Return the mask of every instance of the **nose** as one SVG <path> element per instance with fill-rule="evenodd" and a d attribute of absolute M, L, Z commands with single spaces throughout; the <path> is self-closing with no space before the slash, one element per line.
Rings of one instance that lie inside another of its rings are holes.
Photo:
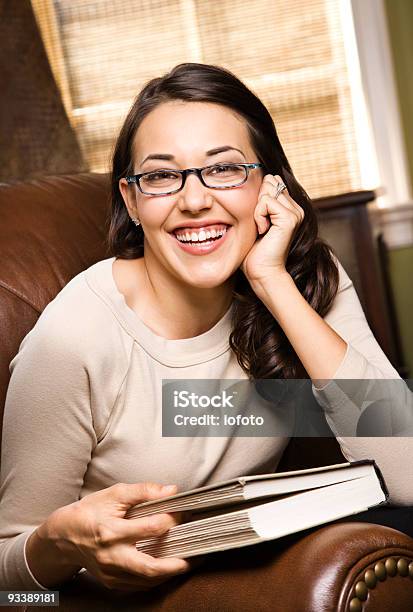
<path fill-rule="evenodd" d="M 186 179 L 185 185 L 179 193 L 178 208 L 182 211 L 188 211 L 195 213 L 201 210 L 210 208 L 212 205 L 213 198 L 208 188 L 203 185 L 196 174 L 189 174 Z"/>

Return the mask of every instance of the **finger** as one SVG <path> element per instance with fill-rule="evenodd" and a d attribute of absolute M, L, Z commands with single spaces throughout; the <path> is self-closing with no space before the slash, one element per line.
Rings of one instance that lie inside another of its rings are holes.
<path fill-rule="evenodd" d="M 110 487 L 117 500 L 126 505 L 131 506 L 145 501 L 154 500 L 172 495 L 176 493 L 177 489 L 176 485 L 162 485 L 155 483 L 146 482 L 142 483 L 130 484 L 123 483 L 119 483 Z"/>
<path fill-rule="evenodd" d="M 305 215 L 303 208 L 289 195 L 287 187 L 280 194 L 279 192 L 278 198 L 282 204 L 291 210 L 295 211 L 298 215 L 299 220 L 302 221 Z M 276 180 L 276 186 L 277 184 L 276 190 L 280 182 L 285 183 L 280 175 L 274 175 L 274 179 Z"/>
<path fill-rule="evenodd" d="M 188 572 L 191 568 L 190 564 L 187 560 L 175 557 L 156 558 L 142 553 L 137 553 L 142 556 L 144 565 L 144 573 L 150 577 L 162 577 L 178 575 Z"/>
<path fill-rule="evenodd" d="M 258 230 L 259 234 L 263 233 L 270 227 L 271 223 L 269 219 L 267 218 L 270 213 L 269 206 L 274 207 L 274 202 L 276 205 L 276 201 L 267 194 L 263 193 L 265 194 L 260 195 L 259 199 L 254 211 L 254 219 L 257 225 Z"/>
<path fill-rule="evenodd" d="M 277 179 L 275 178 L 277 175 L 268 174 L 264 176 L 263 180 L 262 185 L 266 186 L 268 185 L 277 186 L 278 182 L 280 182 L 280 179 Z"/>
<path fill-rule="evenodd" d="M 304 218 L 305 214 L 303 208 L 289 195 L 287 187 L 280 192 L 279 191 L 279 187 L 280 183 L 284 183 L 282 177 L 277 174 L 272 177 L 273 180 L 268 179 L 266 187 L 270 195 L 295 214 L 300 223 Z"/>
<path fill-rule="evenodd" d="M 283 191 L 277 198 L 280 203 L 294 213 L 300 223 L 304 218 L 305 214 L 303 209 L 291 198 L 287 191 Z"/>
<path fill-rule="evenodd" d="M 114 519 L 113 523 L 118 533 L 118 539 L 135 542 L 142 539 L 164 535 L 167 531 L 181 522 L 181 516 L 178 514 L 159 513 L 161 514 L 149 515 L 144 517 L 133 519 Z"/>
<path fill-rule="evenodd" d="M 174 557 L 156 558 L 138 551 L 132 547 L 126 547 L 122 565 L 124 569 L 130 573 L 145 579 L 154 579 L 170 577 L 188 572 L 192 568 L 186 560 Z"/>
<path fill-rule="evenodd" d="M 263 194 L 261 197 L 254 213 L 254 217 L 259 229 L 259 233 L 261 234 L 268 230 L 271 226 L 280 223 L 283 225 L 288 224 L 288 226 L 294 229 L 300 224 L 301 220 L 297 211 L 288 206 L 283 205 L 280 201 L 267 194 Z"/>
<path fill-rule="evenodd" d="M 304 217 L 304 211 L 289 195 L 286 189 L 277 195 L 280 182 L 284 182 L 279 175 L 266 175 L 262 184 L 256 208 L 254 212 L 254 216 L 258 229 L 259 234 L 262 234 L 268 230 L 272 223 L 268 218 L 269 215 L 283 214 L 283 208 L 294 214 L 295 225 L 300 224 Z"/>
<path fill-rule="evenodd" d="M 279 191 L 281 182 L 284 184 L 281 177 L 276 178 L 276 176 L 268 175 L 267 180 L 262 184 L 261 189 L 260 195 L 268 195 L 273 198 L 277 200 L 282 201 L 287 208 L 295 210 L 294 201 L 288 194 L 287 187 L 281 192 Z M 281 197 L 283 194 L 287 194 L 288 198 L 287 200 Z"/>
<path fill-rule="evenodd" d="M 284 206 L 293 212 L 299 217 L 301 217 L 301 212 L 304 212 L 300 206 L 293 200 L 286 190 L 282 191 L 277 197 L 277 201 L 278 201 Z"/>
<path fill-rule="evenodd" d="M 186 560 L 174 557 L 162 558 L 159 559 L 136 550 L 135 546 L 130 544 L 114 547 L 106 558 L 99 563 L 99 570 L 97 573 L 92 571 L 99 579 L 103 578 L 105 582 L 114 583 L 128 583 L 138 585 L 153 585 L 168 578 L 188 572 L 192 567 Z"/>
<path fill-rule="evenodd" d="M 263 189 L 271 189 L 272 194 L 275 191 L 280 187 L 280 183 L 281 184 L 285 185 L 285 190 L 287 189 L 286 184 L 282 177 L 278 175 L 273 175 L 267 174 L 269 175 L 266 175 L 261 186 L 262 186 Z"/>

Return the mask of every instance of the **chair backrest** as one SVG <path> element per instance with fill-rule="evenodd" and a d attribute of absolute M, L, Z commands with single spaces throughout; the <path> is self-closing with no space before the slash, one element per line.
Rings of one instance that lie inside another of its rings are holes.
<path fill-rule="evenodd" d="M 109 206 L 109 180 L 107 175 L 84 174 L 53 176 L 27 182 L 0 184 L 0 347 L 0 434 L 3 417 L 4 402 L 9 379 L 9 363 L 17 352 L 21 341 L 34 325 L 42 311 L 71 278 L 97 261 L 107 258 L 105 240 Z"/>
<path fill-rule="evenodd" d="M 10 376 L 9 371 L 10 362 L 17 352 L 21 341 L 34 325 L 43 310 L 71 278 L 96 262 L 109 256 L 105 244 L 109 215 L 109 176 L 89 173 L 73 175 L 48 177 L 23 183 L 0 184 L 0 254 L 1 258 L 0 277 L 0 436 L 5 397 Z M 285 470 L 309 466 L 341 462 L 343 458 L 335 439 L 321 438 L 314 445 L 314 439 L 295 438 L 291 441 L 284 454 L 281 467 Z"/>

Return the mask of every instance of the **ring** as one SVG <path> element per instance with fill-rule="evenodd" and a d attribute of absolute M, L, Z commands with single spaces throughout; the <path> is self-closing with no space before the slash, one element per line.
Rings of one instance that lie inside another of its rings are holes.
<path fill-rule="evenodd" d="M 283 182 L 279 182 L 277 185 L 276 191 L 275 198 L 279 198 L 278 197 L 285 188 L 286 190 L 286 186 Z"/>

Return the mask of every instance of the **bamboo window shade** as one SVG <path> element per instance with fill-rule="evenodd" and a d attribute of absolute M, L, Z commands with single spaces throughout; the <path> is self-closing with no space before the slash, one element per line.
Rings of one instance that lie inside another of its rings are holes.
<path fill-rule="evenodd" d="M 270 110 L 283 146 L 296 176 L 311 197 L 320 197 L 362 189 L 351 103 L 351 95 L 339 14 L 339 0 L 31 0 L 56 80 L 61 90 L 66 109 L 91 171 L 108 172 L 115 137 L 135 96 L 147 80 L 165 73 L 178 63 L 191 61 L 221 65 L 235 73 L 260 97 Z"/>

